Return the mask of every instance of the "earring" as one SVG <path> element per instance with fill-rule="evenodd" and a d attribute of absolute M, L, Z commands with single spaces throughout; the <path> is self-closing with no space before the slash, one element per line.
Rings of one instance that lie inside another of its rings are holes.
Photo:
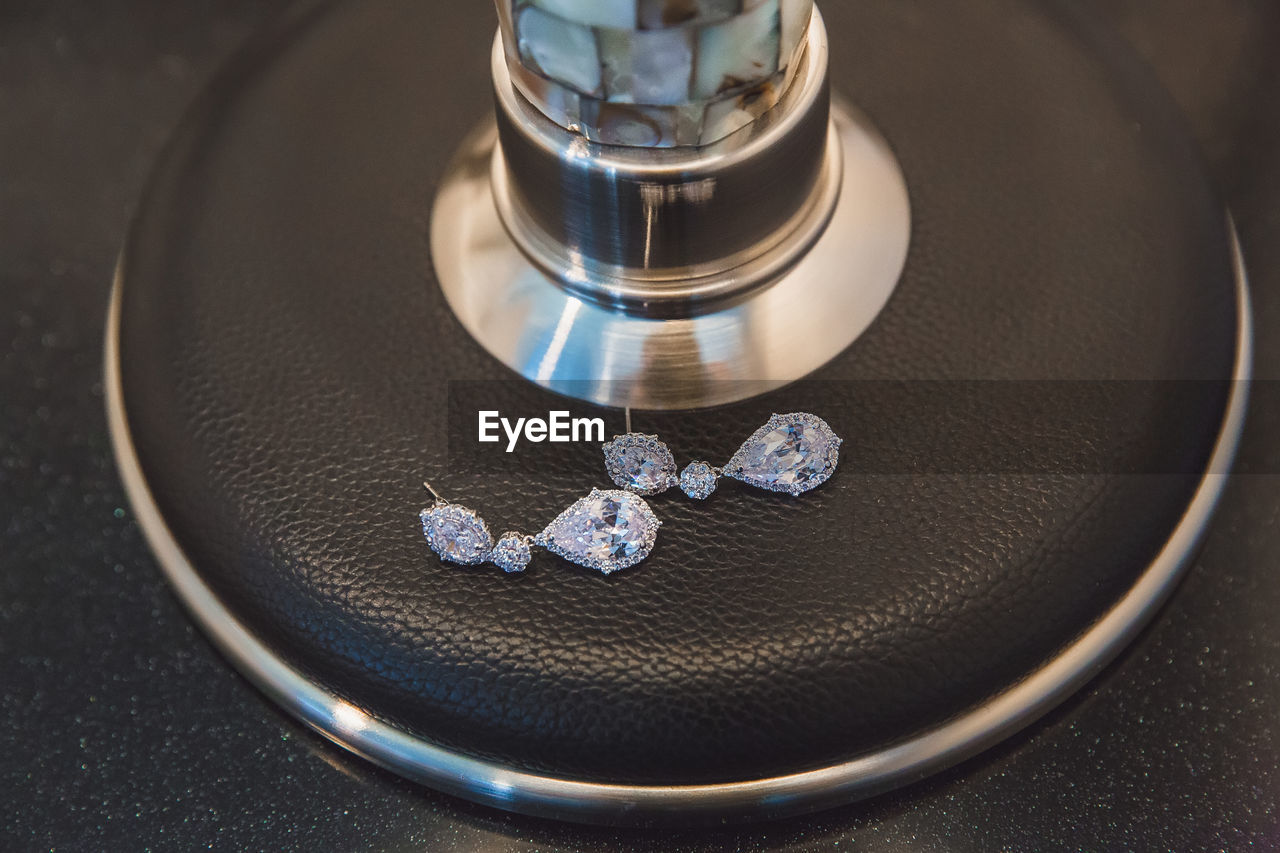
<path fill-rule="evenodd" d="M 603 445 L 607 473 L 616 485 L 640 495 L 655 495 L 677 484 L 691 498 L 702 500 L 714 493 L 720 476 L 726 476 L 760 488 L 795 496 L 815 488 L 828 480 L 837 466 L 842 441 L 820 417 L 807 413 L 775 414 L 743 443 L 722 469 L 703 461 L 690 462 L 678 475 L 676 461 L 669 447 L 653 435 L 629 432 Z"/>
<path fill-rule="evenodd" d="M 450 502 L 439 495 L 429 483 L 423 484 L 435 499 L 434 505 L 421 510 L 420 519 L 427 544 L 443 561 L 469 566 L 490 562 L 508 573 L 523 572 L 531 560 L 533 547 L 541 547 L 573 563 L 598 570 L 606 575 L 637 564 L 647 557 L 654 547 L 660 522 L 642 497 L 626 491 L 593 489 L 590 494 L 568 507 L 540 533 L 534 536 L 511 531 L 505 533 L 495 542 L 485 521 L 474 510 Z"/>

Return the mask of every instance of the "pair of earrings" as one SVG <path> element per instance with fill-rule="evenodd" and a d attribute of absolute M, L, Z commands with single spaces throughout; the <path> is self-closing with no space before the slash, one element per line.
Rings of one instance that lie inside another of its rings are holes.
<path fill-rule="evenodd" d="M 661 523 L 641 495 L 655 495 L 677 485 L 689 496 L 703 501 L 714 492 L 721 477 L 729 477 L 763 489 L 797 496 L 826 482 L 837 467 L 842 441 L 821 418 L 807 413 L 775 414 L 747 440 L 721 469 L 701 460 L 689 463 L 678 475 L 675 458 L 668 446 L 653 435 L 629 432 L 603 445 L 607 473 L 620 490 L 595 490 L 569 507 L 536 536 L 507 531 L 495 541 L 486 523 L 476 512 L 441 498 L 429 484 L 424 484 L 437 501 L 419 514 L 427 544 L 445 561 L 467 566 L 490 562 L 510 573 L 523 571 L 531 560 L 533 547 L 541 547 L 573 563 L 598 570 L 607 575 L 639 563 L 652 552 Z"/>

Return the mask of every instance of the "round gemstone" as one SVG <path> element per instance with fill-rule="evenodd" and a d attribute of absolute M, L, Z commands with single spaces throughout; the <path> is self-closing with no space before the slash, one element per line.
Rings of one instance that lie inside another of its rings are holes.
<path fill-rule="evenodd" d="M 717 486 L 718 475 L 712 466 L 705 462 L 693 462 L 686 466 L 680 475 L 679 483 L 682 490 L 691 498 L 703 500 L 709 497 L 715 490 Z"/>
<path fill-rule="evenodd" d="M 524 571 L 531 559 L 532 554 L 527 538 L 517 532 L 508 532 L 503 534 L 494 547 L 489 557 L 490 561 L 508 573 L 515 573 Z"/>

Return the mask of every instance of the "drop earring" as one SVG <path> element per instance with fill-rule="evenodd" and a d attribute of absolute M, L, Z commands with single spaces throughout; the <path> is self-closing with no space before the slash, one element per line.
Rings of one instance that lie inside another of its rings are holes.
<path fill-rule="evenodd" d="M 487 524 L 475 511 L 444 499 L 430 484 L 424 482 L 424 486 L 436 501 L 419 513 L 423 533 L 430 548 L 444 561 L 466 566 L 474 566 L 489 562 L 509 573 L 523 572 L 530 562 L 533 547 L 541 547 L 573 563 L 598 570 L 607 575 L 639 563 L 649 555 L 655 545 L 660 522 L 642 497 L 628 491 L 596 489 L 567 508 L 536 536 L 508 531 L 495 542 Z"/>
<path fill-rule="evenodd" d="M 616 485 L 640 495 L 655 495 L 677 485 L 691 498 L 704 500 L 715 491 L 721 476 L 729 477 L 759 488 L 795 496 L 814 489 L 829 479 L 838 465 L 841 440 L 823 419 L 808 413 L 775 414 L 743 443 L 722 468 L 703 461 L 690 462 L 677 476 L 677 464 L 669 447 L 654 435 L 630 432 L 603 444 L 607 473 Z"/>

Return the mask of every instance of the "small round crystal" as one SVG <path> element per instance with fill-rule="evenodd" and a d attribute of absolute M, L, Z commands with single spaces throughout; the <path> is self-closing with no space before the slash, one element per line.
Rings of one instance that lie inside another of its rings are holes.
<path fill-rule="evenodd" d="M 682 490 L 691 498 L 701 500 L 708 498 L 716 490 L 718 475 L 714 468 L 706 462 L 692 462 L 684 468 L 679 477 L 679 484 Z"/>
<path fill-rule="evenodd" d="M 490 561 L 508 573 L 515 573 L 524 571 L 531 559 L 531 551 L 527 538 L 517 532 L 508 532 L 503 534 L 494 547 L 489 557 Z"/>

